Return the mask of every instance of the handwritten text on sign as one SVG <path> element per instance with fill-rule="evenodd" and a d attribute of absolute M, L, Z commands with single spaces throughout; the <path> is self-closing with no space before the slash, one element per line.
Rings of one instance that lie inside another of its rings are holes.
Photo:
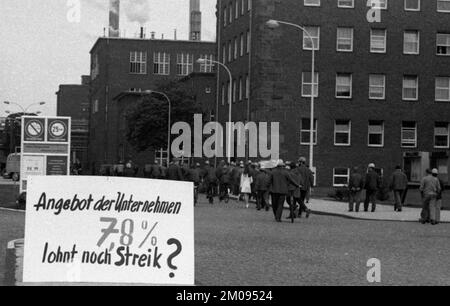
<path fill-rule="evenodd" d="M 58 177 L 31 177 L 27 199 L 24 275 L 24 282 L 77 282 L 194 285 L 193 185 L 189 183 L 117 178 L 91 177 Z"/>

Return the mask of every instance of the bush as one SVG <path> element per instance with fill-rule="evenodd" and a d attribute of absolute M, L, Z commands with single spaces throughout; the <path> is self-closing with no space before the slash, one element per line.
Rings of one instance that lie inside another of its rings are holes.
<path fill-rule="evenodd" d="M 18 197 L 16 201 L 17 207 L 17 209 L 20 209 L 25 210 L 26 208 L 26 192 L 22 192 L 24 193 L 21 193 Z"/>
<path fill-rule="evenodd" d="M 334 189 L 334 193 L 330 194 L 329 196 L 337 200 L 338 201 L 348 201 L 349 199 L 349 191 L 347 186 L 343 186 L 345 187 L 338 187 Z"/>

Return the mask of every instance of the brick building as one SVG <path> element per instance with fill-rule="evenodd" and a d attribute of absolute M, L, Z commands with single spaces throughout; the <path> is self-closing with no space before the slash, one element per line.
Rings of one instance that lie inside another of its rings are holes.
<path fill-rule="evenodd" d="M 290 160 L 309 155 L 310 111 L 310 97 L 313 82 L 317 97 L 315 105 L 315 162 L 318 185 L 325 187 L 345 185 L 352 166 L 359 166 L 363 172 L 369 163 L 374 162 L 387 178 L 398 164 L 404 166 L 412 183 L 417 183 L 427 167 L 439 167 L 443 181 L 449 182 L 450 152 L 450 7 L 449 1 L 431 0 L 382 1 L 381 21 L 370 23 L 366 17 L 369 10 L 365 0 L 257 0 L 218 0 L 217 11 L 218 59 L 229 66 L 233 75 L 233 121 L 242 120 L 280 122 L 281 134 L 281 158 Z M 269 29 L 266 24 L 270 18 L 300 24 L 312 34 L 316 51 L 316 75 L 311 78 L 311 42 L 298 28 L 282 25 L 277 29 Z M 218 81 L 219 99 L 218 112 L 219 122 L 227 119 L 227 89 L 229 85 L 227 73 L 221 71 Z"/>
<path fill-rule="evenodd" d="M 82 76 L 81 84 L 65 85 L 60 85 L 57 94 L 57 116 L 66 116 L 72 118 L 71 142 L 71 155 L 72 161 L 76 161 L 78 158 L 85 170 L 88 165 L 87 149 L 89 132 L 89 95 L 90 89 L 89 85 L 90 81 L 90 76 Z"/>
<path fill-rule="evenodd" d="M 154 89 L 160 83 L 171 80 L 185 77 L 193 72 L 212 72 L 213 66 L 209 64 L 203 65 L 196 63 L 196 59 L 203 58 L 214 59 L 216 52 L 216 44 L 212 42 L 146 39 L 108 38 L 99 38 L 91 50 L 91 98 L 89 154 L 90 167 L 92 171 L 97 171 L 102 164 L 113 164 L 119 162 L 121 151 L 117 138 L 118 116 L 118 108 L 113 99 L 123 92 L 131 91 L 136 92 Z"/>

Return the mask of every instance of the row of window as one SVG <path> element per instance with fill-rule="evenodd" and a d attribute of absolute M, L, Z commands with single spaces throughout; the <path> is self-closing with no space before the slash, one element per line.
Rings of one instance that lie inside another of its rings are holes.
<path fill-rule="evenodd" d="M 239 77 L 238 80 L 234 78 L 231 90 L 232 90 L 232 95 L 231 97 L 232 103 L 243 101 L 245 99 L 249 99 L 250 93 L 250 85 L 249 76 L 247 75 L 244 77 Z M 229 103 L 230 85 L 229 80 L 226 84 L 226 86 L 223 82 L 221 89 L 222 105 Z M 244 91 L 245 88 L 245 93 Z"/>
<path fill-rule="evenodd" d="M 404 0 L 404 11 L 421 11 L 421 0 Z M 438 12 L 450 12 L 450 0 L 436 0 L 436 6 Z M 369 0 L 369 2 L 373 8 L 387 10 L 388 8 L 388 0 Z M 354 0 L 337 0 L 337 7 L 342 8 L 354 8 L 355 6 Z M 304 6 L 321 6 L 321 0 L 304 0 Z M 364 4 L 367 2 L 363 0 Z"/>
<path fill-rule="evenodd" d="M 369 99 L 376 100 L 386 100 L 386 74 L 369 74 Z M 335 97 L 342 99 L 351 99 L 353 94 L 353 75 L 350 73 L 337 73 L 336 78 Z M 403 75 L 402 95 L 402 99 L 406 101 L 417 101 L 419 97 L 419 77 L 416 75 Z M 450 102 L 450 76 L 440 76 L 435 78 L 435 101 L 444 102 Z M 314 73 L 314 81 L 312 81 L 311 72 L 302 72 L 302 97 L 311 97 L 312 91 L 314 86 L 314 96 L 319 97 L 319 72 Z"/>
<path fill-rule="evenodd" d="M 336 37 L 336 52 L 354 52 L 354 28 L 350 27 L 338 27 Z M 405 30 L 403 34 L 403 54 L 414 55 L 420 54 L 420 31 L 416 30 Z M 369 48 L 371 53 L 387 53 L 387 30 L 379 28 L 370 30 L 370 46 Z M 307 34 L 303 34 L 303 50 L 312 50 L 314 45 L 314 50 L 320 50 L 320 26 L 306 26 L 305 29 L 310 35 L 310 39 Z M 436 55 L 441 56 L 450 56 L 450 32 L 438 32 L 436 35 Z"/>
<path fill-rule="evenodd" d="M 334 135 L 334 146 L 351 146 L 351 138 L 352 124 L 351 120 L 335 120 Z M 403 121 L 401 128 L 401 148 L 418 148 L 418 133 L 417 122 L 413 121 Z M 384 147 L 385 129 L 384 121 L 378 120 L 370 120 L 368 124 L 368 141 L 367 143 L 369 147 Z M 434 135 L 434 147 L 438 149 L 446 149 L 450 148 L 450 122 L 435 122 Z M 302 118 L 301 123 L 301 145 L 310 145 L 310 132 L 311 130 L 309 118 Z M 318 122 L 315 118 L 313 134 L 314 145 L 317 145 L 317 132 Z"/>
<path fill-rule="evenodd" d="M 223 26 L 225 27 L 228 25 L 233 23 L 233 21 L 239 19 L 239 17 L 244 15 L 246 11 L 250 11 L 252 7 L 252 0 L 234 0 L 236 1 L 231 1 L 228 6 L 228 8 L 226 5 L 223 9 Z"/>
<path fill-rule="evenodd" d="M 224 43 L 222 47 L 222 62 L 224 65 L 227 61 L 227 53 L 228 55 L 228 62 L 232 62 L 233 60 L 237 60 L 238 58 L 250 53 L 251 41 L 251 35 L 249 29 L 246 34 L 241 33 L 239 37 L 235 37 L 233 41 L 231 40 L 226 44 Z M 228 47 L 228 53 L 226 52 Z"/>
<path fill-rule="evenodd" d="M 170 75 L 171 57 L 170 53 L 160 52 L 155 52 L 153 55 L 153 73 L 157 75 Z M 147 52 L 141 52 L 135 51 L 130 53 L 130 74 L 147 74 Z M 193 72 L 195 59 L 193 54 L 185 53 L 179 53 L 177 56 L 177 75 L 182 76 L 186 76 Z M 207 60 L 200 64 L 200 72 L 212 72 L 214 65 L 213 61 L 215 56 L 211 55 L 201 55 L 200 58 Z"/>

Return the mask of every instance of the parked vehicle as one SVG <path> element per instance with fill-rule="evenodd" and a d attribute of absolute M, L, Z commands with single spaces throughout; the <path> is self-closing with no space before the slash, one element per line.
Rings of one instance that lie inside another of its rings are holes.
<path fill-rule="evenodd" d="M 4 175 L 4 178 L 11 179 L 14 181 L 19 181 L 20 177 L 20 153 L 12 153 L 14 154 L 10 154 L 7 158 L 6 167 Z"/>

